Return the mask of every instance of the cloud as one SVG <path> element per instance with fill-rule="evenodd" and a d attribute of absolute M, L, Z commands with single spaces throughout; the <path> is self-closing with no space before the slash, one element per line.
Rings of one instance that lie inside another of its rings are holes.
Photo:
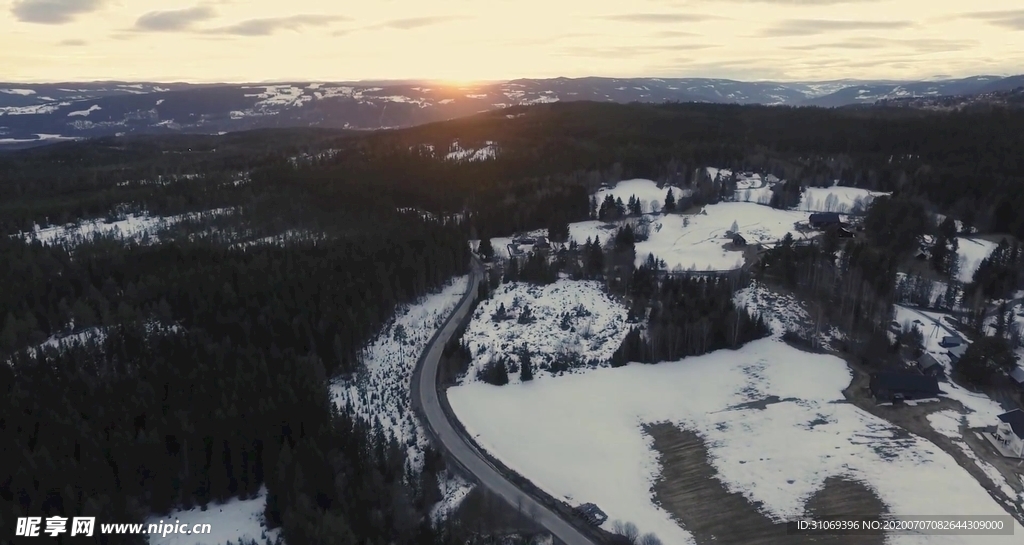
<path fill-rule="evenodd" d="M 209 6 L 201 5 L 190 8 L 175 10 L 149 12 L 139 17 L 135 24 L 135 30 L 164 31 L 178 31 L 190 28 L 194 23 L 214 17 L 215 11 Z"/>
<path fill-rule="evenodd" d="M 964 15 L 965 17 L 984 21 L 990 24 L 1013 30 L 1024 30 L 1024 10 L 1008 10 L 1006 11 L 999 11 L 977 12 L 969 13 Z"/>
<path fill-rule="evenodd" d="M 827 6 L 841 4 L 866 3 L 872 3 L 884 1 L 885 0 L 724 0 L 736 3 L 761 3 L 782 5 L 811 7 L 818 6 Z"/>
<path fill-rule="evenodd" d="M 60 41 L 58 45 L 68 47 L 78 47 L 87 45 L 87 41 L 80 39 L 67 39 Z"/>
<path fill-rule="evenodd" d="M 839 41 L 822 43 L 815 43 L 799 45 L 786 46 L 782 49 L 805 51 L 812 51 L 823 49 L 870 50 L 883 49 L 906 48 L 921 53 L 934 53 L 966 50 L 977 46 L 978 42 L 974 40 L 958 40 L 923 38 L 899 39 L 876 37 L 855 37 Z"/>
<path fill-rule="evenodd" d="M 428 16 L 424 17 L 407 18 L 390 20 L 373 26 L 373 28 L 386 28 L 402 30 L 408 30 L 441 24 L 465 18 L 460 16 Z"/>
<path fill-rule="evenodd" d="M 720 47 L 714 44 L 671 44 L 669 45 L 644 45 L 622 46 L 584 47 L 569 47 L 562 50 L 561 55 L 577 57 L 616 58 L 634 57 L 667 52 L 683 52 Z"/>
<path fill-rule="evenodd" d="M 47 24 L 63 24 L 71 21 L 79 15 L 96 11 L 102 7 L 106 0 L 19 0 L 14 2 L 11 8 L 11 12 L 17 20 L 24 22 Z"/>
<path fill-rule="evenodd" d="M 807 19 L 792 19 L 782 21 L 769 27 L 761 32 L 761 36 L 806 36 L 822 34 L 838 31 L 857 30 L 889 30 L 910 28 L 915 25 L 911 22 L 895 20 L 891 21 L 839 20 Z"/>
<path fill-rule="evenodd" d="M 267 18 L 246 20 L 233 25 L 205 30 L 204 32 L 212 34 L 225 34 L 241 36 L 264 36 L 273 34 L 280 30 L 298 30 L 304 27 L 318 27 L 327 26 L 335 22 L 348 20 L 347 17 L 332 15 L 316 15 L 308 14 L 277 18 Z"/>
<path fill-rule="evenodd" d="M 679 13 L 633 13 L 629 14 L 610 15 L 597 17 L 599 19 L 621 22 L 640 23 L 664 23 L 697 22 L 721 18 L 717 16 L 701 14 Z"/>

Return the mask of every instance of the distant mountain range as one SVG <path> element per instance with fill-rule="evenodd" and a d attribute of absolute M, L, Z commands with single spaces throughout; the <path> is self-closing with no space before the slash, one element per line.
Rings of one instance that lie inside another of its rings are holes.
<path fill-rule="evenodd" d="M 969 78 L 931 81 L 838 81 L 806 83 L 747 82 L 720 79 L 592 78 L 524 79 L 462 87 L 422 82 L 287 83 L 273 84 L 172 84 L 105 82 L 45 84 L 0 84 L 0 147 L 26 147 L 62 140 L 126 134 L 155 134 L 181 132 L 214 134 L 255 128 L 303 126 L 365 130 L 403 127 L 444 120 L 510 106 L 562 101 L 663 102 L 667 101 L 835 107 L 907 98 L 981 94 L 1010 90 L 1024 85 L 1024 76 L 978 76 Z"/>

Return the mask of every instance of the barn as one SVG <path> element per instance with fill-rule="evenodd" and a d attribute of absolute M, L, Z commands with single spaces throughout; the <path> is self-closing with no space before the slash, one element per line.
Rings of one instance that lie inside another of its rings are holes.
<path fill-rule="evenodd" d="M 826 213 L 812 213 L 809 218 L 809 224 L 812 228 L 821 229 L 832 227 L 837 227 L 842 225 L 839 213 L 828 212 Z"/>
<path fill-rule="evenodd" d="M 879 402 L 898 402 L 923 399 L 937 398 L 940 392 L 937 379 L 933 376 L 929 376 L 913 373 L 881 372 L 872 374 L 870 378 L 869 388 L 873 397 Z"/>

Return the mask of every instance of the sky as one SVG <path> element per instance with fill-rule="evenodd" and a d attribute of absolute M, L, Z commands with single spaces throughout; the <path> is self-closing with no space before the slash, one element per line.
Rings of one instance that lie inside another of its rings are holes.
<path fill-rule="evenodd" d="M 102 80 L 173 82 L 348 81 L 386 79 L 424 79 L 464 82 L 532 77 L 616 76 L 621 77 L 719 77 L 745 80 L 820 81 L 839 79 L 912 79 L 1024 73 L 1024 2 L 1018 0 L 955 1 L 951 0 L 371 0 L 363 2 L 311 0 L 0 0 L 0 81 L 35 82 Z"/>

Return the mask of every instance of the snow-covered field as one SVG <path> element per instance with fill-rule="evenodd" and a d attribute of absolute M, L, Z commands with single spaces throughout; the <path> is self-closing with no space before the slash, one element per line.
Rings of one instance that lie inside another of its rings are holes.
<path fill-rule="evenodd" d="M 463 276 L 453 281 L 442 290 L 398 311 L 395 318 L 378 337 L 365 348 L 362 367 L 355 377 L 334 381 L 331 388 L 335 403 L 342 409 L 349 407 L 354 414 L 367 421 L 379 423 L 387 434 L 408 448 L 408 459 L 414 468 L 423 468 L 423 448 L 428 442 L 423 429 L 414 417 L 410 402 L 411 377 L 417 360 L 433 334 L 456 305 L 468 287 L 468 277 Z"/>
<path fill-rule="evenodd" d="M 869 484 L 894 514 L 1006 514 L 979 483 L 934 444 L 907 433 L 845 402 L 842 392 L 850 383 L 851 373 L 841 358 L 802 352 L 770 338 L 749 344 L 737 351 L 722 351 L 677 362 L 603 369 L 499 387 L 474 381 L 448 390 L 449 399 L 458 417 L 482 447 L 553 495 L 574 504 L 594 502 L 614 520 L 633 521 L 644 532 L 654 532 L 667 544 L 693 543 L 693 538 L 652 501 L 651 488 L 660 473 L 657 457 L 641 427 L 645 423 L 669 422 L 699 433 L 708 445 L 710 460 L 726 487 L 762 504 L 763 513 L 779 521 L 802 516 L 805 502 L 829 476 L 843 476 Z M 978 544 L 976 536 L 890 536 L 890 544 Z M 736 408 L 740 404 L 773 396 L 797 400 L 771 404 L 763 409 Z M 1022 527 L 1015 523 L 1015 536 L 986 537 L 984 543 L 1019 543 Z"/>
<path fill-rule="evenodd" d="M 987 258 L 995 249 L 998 245 L 997 243 L 979 239 L 962 237 L 958 237 L 959 274 L 958 279 L 962 282 L 969 283 L 973 281 L 973 277 L 983 260 Z"/>
<path fill-rule="evenodd" d="M 160 231 L 184 221 L 194 221 L 233 213 L 233 209 L 223 208 L 199 212 L 166 217 L 143 215 L 128 215 L 119 221 L 94 220 L 61 226 L 42 229 L 38 228 L 30 232 L 25 232 L 18 234 L 27 241 L 37 240 L 46 245 L 66 243 L 75 244 L 88 240 L 95 236 L 113 236 L 123 240 L 132 240 L 140 242 L 154 241 Z"/>
<path fill-rule="evenodd" d="M 656 203 L 659 210 L 663 206 L 667 192 L 671 188 L 676 199 L 691 194 L 690 190 L 672 186 L 658 187 L 656 182 L 646 179 L 632 179 L 619 182 L 612 187 L 600 189 L 595 195 L 599 206 L 609 194 L 615 199 L 621 199 L 623 203 L 628 203 L 631 196 L 634 196 L 641 201 L 642 212 L 646 214 L 652 212 L 652 203 Z"/>
<path fill-rule="evenodd" d="M 873 199 L 879 196 L 890 195 L 884 192 L 874 192 L 863 189 L 836 185 L 828 188 L 810 187 L 806 188 L 802 196 L 798 208 L 803 211 L 818 212 L 856 213 L 864 212 Z"/>
<path fill-rule="evenodd" d="M 604 293 L 599 281 L 572 281 L 563 279 L 545 287 L 522 283 L 501 284 L 489 299 L 480 302 L 463 337 L 475 359 L 463 380 L 473 382 L 482 366 L 496 357 L 506 357 L 519 367 L 519 351 L 524 344 L 528 347 L 536 377 L 549 374 L 543 370 L 544 364 L 561 355 L 571 356 L 583 363 L 594 361 L 604 365 L 620 345 L 630 326 L 626 321 L 627 309 Z M 527 305 L 534 321 L 520 325 L 518 319 Z M 509 319 L 498 321 L 492 319 L 503 304 Z M 519 374 L 510 372 L 510 382 L 519 382 Z M 562 329 L 563 317 L 567 312 L 570 316 L 565 322 L 569 329 Z"/>
<path fill-rule="evenodd" d="M 227 543 L 235 544 L 240 539 L 246 541 L 253 540 L 262 545 L 268 539 L 272 542 L 276 541 L 281 529 L 266 530 L 263 515 L 266 503 L 266 490 L 264 486 L 257 497 L 247 500 L 233 499 L 221 504 L 210 503 L 205 512 L 198 507 L 187 510 L 175 510 L 165 516 L 150 516 L 144 524 L 178 523 L 187 524 L 190 529 L 196 524 L 210 524 L 211 534 L 187 534 L 149 535 L 149 545 L 223 545 Z"/>
<path fill-rule="evenodd" d="M 804 212 L 780 210 L 751 203 L 726 202 L 705 207 L 704 214 L 692 215 L 671 215 L 654 217 L 648 240 L 635 244 L 638 265 L 652 253 L 657 257 L 664 260 L 669 270 L 676 268 L 702 270 L 730 270 L 743 267 L 743 252 L 725 250 L 723 246 L 731 240 L 725 235 L 736 223 L 737 231 L 750 243 L 772 244 L 780 240 L 789 232 L 797 239 L 805 237 L 794 228 L 796 223 L 806 221 L 810 215 Z"/>

